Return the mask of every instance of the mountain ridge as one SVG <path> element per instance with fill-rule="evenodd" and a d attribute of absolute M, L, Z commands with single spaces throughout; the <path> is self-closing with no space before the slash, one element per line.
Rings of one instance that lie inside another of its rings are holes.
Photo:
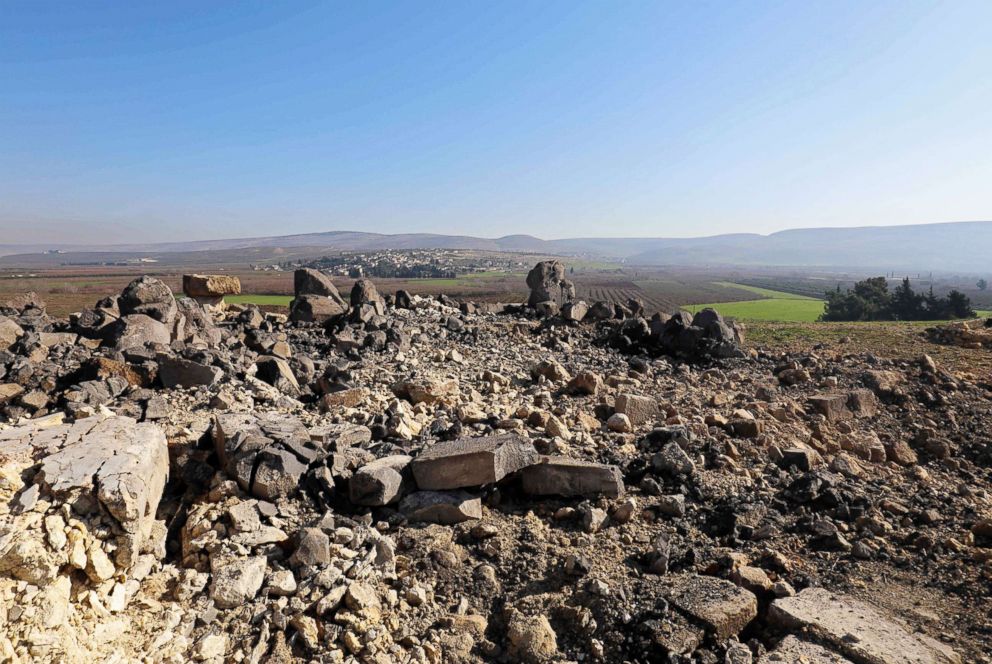
<path fill-rule="evenodd" d="M 754 233 L 735 233 L 685 238 L 645 237 L 584 237 L 547 240 L 528 234 L 513 234 L 495 238 L 427 233 L 390 234 L 343 230 L 275 236 L 169 242 L 90 245 L 33 245 L 0 244 L 0 256 L 58 250 L 68 253 L 171 253 L 266 248 L 325 247 L 338 252 L 395 249 L 453 249 L 558 254 L 621 260 L 632 265 L 683 266 L 791 266 L 986 271 L 992 251 L 992 221 L 960 221 L 898 226 L 824 227 L 788 229 L 765 235 Z"/>

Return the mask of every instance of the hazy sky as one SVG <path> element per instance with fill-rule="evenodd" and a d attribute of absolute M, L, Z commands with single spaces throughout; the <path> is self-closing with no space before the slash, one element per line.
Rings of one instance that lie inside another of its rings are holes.
<path fill-rule="evenodd" d="M 4 0 L 0 4 L 0 243 L 200 239 L 335 230 L 460 233 L 492 236 L 524 232 L 548 238 L 575 236 L 684 236 L 827 225 L 891 224 L 992 218 L 992 2 L 843 2 L 838 0 L 775 2 L 507 2 L 126 2 Z"/>

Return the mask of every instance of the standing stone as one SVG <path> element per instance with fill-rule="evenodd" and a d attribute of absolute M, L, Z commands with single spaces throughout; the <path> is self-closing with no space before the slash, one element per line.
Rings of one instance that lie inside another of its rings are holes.
<path fill-rule="evenodd" d="M 336 287 L 328 276 L 312 268 L 301 268 L 294 271 L 294 294 L 297 298 L 302 295 L 316 295 L 330 298 L 342 306 L 346 306 L 344 301 Z"/>
<path fill-rule="evenodd" d="M 552 302 L 559 308 L 574 299 L 575 295 L 574 284 L 565 278 L 566 268 L 562 262 L 555 260 L 538 262 L 527 275 L 526 282 L 531 291 L 528 300 L 528 306 L 535 307 L 540 303 L 547 302 Z"/>

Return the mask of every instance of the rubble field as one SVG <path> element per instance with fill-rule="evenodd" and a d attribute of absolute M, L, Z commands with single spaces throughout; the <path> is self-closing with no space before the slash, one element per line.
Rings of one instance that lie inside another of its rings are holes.
<path fill-rule="evenodd" d="M 886 360 L 855 346 L 748 347 L 745 330 L 712 310 L 646 317 L 641 303 L 581 302 L 561 263 L 543 260 L 527 276 L 528 302 L 501 305 L 378 291 L 368 279 L 341 295 L 324 273 L 297 270 L 289 316 L 223 302 L 241 289 L 233 278 L 188 274 L 183 298 L 154 278 L 135 279 L 121 294 L 62 320 L 50 316 L 29 298 L 0 312 L 0 662 L 432 663 L 448 662 L 773 664 L 992 664 L 992 379 L 942 366 L 927 355 Z M 988 352 L 970 336 L 961 352 Z"/>

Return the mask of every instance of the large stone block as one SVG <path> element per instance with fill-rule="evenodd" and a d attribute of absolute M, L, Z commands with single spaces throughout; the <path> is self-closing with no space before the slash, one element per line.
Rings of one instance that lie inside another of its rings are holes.
<path fill-rule="evenodd" d="M 507 475 L 538 462 L 540 457 L 529 440 L 516 435 L 507 435 L 460 439 L 442 442 L 424 450 L 411 464 L 412 472 L 419 488 L 425 490 L 442 490 L 496 483 Z"/>
<path fill-rule="evenodd" d="M 241 294 L 241 284 L 238 277 L 227 275 L 212 275 L 188 274 L 183 276 L 183 291 L 187 296 L 195 298 L 221 298 L 227 295 Z"/>
<path fill-rule="evenodd" d="M 613 498 L 623 495 L 624 485 L 621 472 L 617 466 L 595 463 L 558 456 L 543 458 L 540 463 L 526 467 L 521 472 L 521 479 L 524 492 L 533 495 L 588 496 L 602 495 Z"/>

